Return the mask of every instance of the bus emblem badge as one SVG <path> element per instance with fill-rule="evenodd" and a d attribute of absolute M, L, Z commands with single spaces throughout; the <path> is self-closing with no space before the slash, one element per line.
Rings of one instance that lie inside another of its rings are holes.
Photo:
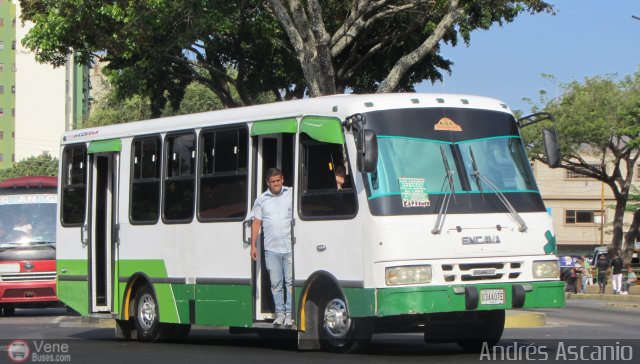
<path fill-rule="evenodd" d="M 462 130 L 461 126 L 457 124 L 451 119 L 447 117 L 442 117 L 434 126 L 434 130 L 445 131 L 462 131 Z"/>
<path fill-rule="evenodd" d="M 31 262 L 26 262 L 23 266 L 25 270 L 26 271 L 30 271 L 34 268 L 34 264 Z"/>

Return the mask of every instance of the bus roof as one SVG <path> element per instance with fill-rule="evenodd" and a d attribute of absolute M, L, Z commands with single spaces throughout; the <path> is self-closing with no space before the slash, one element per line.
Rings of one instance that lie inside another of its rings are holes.
<path fill-rule="evenodd" d="M 24 177 L 20 177 L 7 179 L 0 182 L 0 188 L 21 188 L 44 187 L 57 187 L 57 177 L 45 176 L 28 176 Z"/>
<path fill-rule="evenodd" d="M 409 108 L 437 108 L 446 107 L 490 110 L 511 113 L 511 109 L 500 100 L 479 96 L 456 94 L 403 93 L 393 94 L 348 94 L 327 96 L 228 109 L 185 115 L 176 116 L 90 128 L 69 131 L 63 134 L 61 145 L 98 140 L 181 130 L 245 122 L 254 122 L 311 115 L 322 116 L 334 116 L 341 119 L 353 114 L 382 110 Z"/>

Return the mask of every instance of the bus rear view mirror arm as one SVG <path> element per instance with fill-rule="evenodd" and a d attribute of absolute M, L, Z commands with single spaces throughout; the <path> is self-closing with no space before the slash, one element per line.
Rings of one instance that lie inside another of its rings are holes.
<path fill-rule="evenodd" d="M 550 128 L 545 128 L 542 130 L 543 142 L 547 164 L 552 168 L 556 168 L 560 165 L 562 157 L 555 127 L 555 119 L 552 114 L 544 112 L 536 113 L 518 119 L 517 124 L 520 129 L 549 119 L 554 125 Z"/>

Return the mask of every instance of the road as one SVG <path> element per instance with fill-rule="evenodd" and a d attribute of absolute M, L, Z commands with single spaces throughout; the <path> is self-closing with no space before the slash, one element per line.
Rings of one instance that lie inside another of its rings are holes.
<path fill-rule="evenodd" d="M 632 355 L 631 362 L 636 362 L 640 356 L 640 341 L 637 336 L 640 325 L 640 304 L 625 304 L 591 300 L 569 300 L 565 309 L 537 310 L 546 314 L 547 326 L 531 328 L 507 329 L 496 350 L 475 354 L 464 353 L 456 344 L 425 344 L 420 335 L 383 334 L 374 336 L 372 344 L 364 353 L 353 355 L 340 355 L 321 352 L 298 352 L 294 342 L 264 340 L 254 334 L 232 335 L 223 329 L 195 328 L 186 341 L 149 344 L 114 339 L 112 328 L 86 322 L 77 317 L 65 316 L 64 309 L 34 310 L 16 310 L 16 317 L 0 317 L 0 363 L 10 362 L 5 346 L 16 339 L 25 340 L 41 361 L 56 359 L 74 363 L 189 363 L 306 363 L 428 363 L 470 363 L 492 361 L 524 361 L 529 353 L 529 360 L 553 362 L 583 362 L 585 358 L 573 357 L 572 352 L 576 355 L 593 355 L 593 350 L 606 353 L 599 358 L 608 360 L 594 360 L 592 356 L 587 360 L 599 362 L 614 362 L 625 361 L 627 355 Z M 571 347 L 588 348 L 580 354 L 579 350 L 571 351 Z M 607 358 L 605 346 L 611 348 L 611 354 Z"/>

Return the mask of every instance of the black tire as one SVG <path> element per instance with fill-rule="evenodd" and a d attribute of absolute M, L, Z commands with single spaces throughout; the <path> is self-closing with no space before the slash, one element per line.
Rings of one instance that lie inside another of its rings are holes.
<path fill-rule="evenodd" d="M 480 352 L 485 345 L 489 349 L 496 345 L 502 336 L 504 330 L 505 314 L 505 310 L 492 310 L 490 311 L 481 311 L 477 312 L 478 317 L 478 322 L 465 326 L 465 332 L 461 332 L 460 339 L 456 341 L 461 348 L 468 352 L 476 353 Z"/>
<path fill-rule="evenodd" d="M 5 307 L 3 310 L 4 316 L 7 317 L 14 316 L 15 314 L 15 308 L 13 307 Z"/>
<path fill-rule="evenodd" d="M 160 339 L 161 334 L 157 301 L 153 292 L 149 286 L 146 285 L 141 287 L 136 291 L 135 306 L 135 310 L 134 323 L 138 340 L 142 342 L 154 342 Z"/>
<path fill-rule="evenodd" d="M 319 306 L 318 319 L 318 336 L 320 340 L 321 347 L 325 350 L 332 352 L 345 353 L 353 353 L 358 351 L 365 347 L 371 339 L 372 328 L 370 324 L 370 320 L 354 318 L 350 317 L 346 301 L 338 290 L 332 290 L 322 299 Z"/>

